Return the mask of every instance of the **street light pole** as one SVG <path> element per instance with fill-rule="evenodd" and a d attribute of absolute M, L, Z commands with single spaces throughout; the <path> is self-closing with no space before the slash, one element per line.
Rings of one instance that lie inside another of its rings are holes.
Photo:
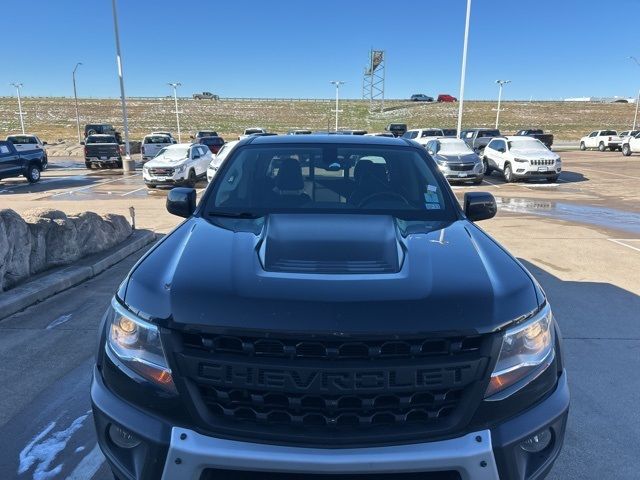
<path fill-rule="evenodd" d="M 181 83 L 177 82 L 173 83 L 168 83 L 169 86 L 173 87 L 174 95 L 175 110 L 177 126 L 178 142 L 181 143 L 181 133 L 179 115 L 178 105 L 177 98 L 177 87 L 181 86 Z"/>
<path fill-rule="evenodd" d="M 123 71 L 121 51 L 120 47 L 119 30 L 116 0 L 112 0 L 112 6 L 114 25 L 115 40 L 116 46 L 117 63 L 120 87 L 123 120 L 125 148 L 125 160 L 123 163 L 123 172 L 127 172 L 135 170 L 135 164 L 131 159 L 130 152 L 129 135 L 127 109 L 123 76 Z"/>
<path fill-rule="evenodd" d="M 462 62 L 460 86 L 458 119 L 457 124 L 457 133 L 459 138 L 461 138 L 462 118 L 463 112 L 464 94 L 465 80 L 466 74 L 467 52 L 471 6 L 471 0 L 467 0 L 466 18 L 465 25 Z"/>
<path fill-rule="evenodd" d="M 80 129 L 79 114 L 77 94 L 76 85 L 76 80 L 75 76 L 77 68 L 83 64 L 79 61 L 75 66 L 72 73 L 73 83 L 73 87 L 75 103 L 76 120 L 77 126 L 78 143 L 82 142 L 81 138 Z"/>
<path fill-rule="evenodd" d="M 501 103 L 501 98 L 502 94 L 503 86 L 511 82 L 510 80 L 496 80 L 496 82 L 499 86 L 499 92 L 497 109 L 496 120 L 495 128 L 498 129 Z"/>
<path fill-rule="evenodd" d="M 331 84 L 335 85 L 336 89 L 336 96 L 335 117 L 335 130 L 337 133 L 338 129 L 338 126 L 339 114 L 342 110 L 339 110 L 339 87 L 347 82 L 337 80 L 339 81 L 330 81 Z"/>
<path fill-rule="evenodd" d="M 21 97 L 20 90 L 23 85 L 22 83 L 11 83 L 10 85 L 14 86 L 16 88 L 17 94 L 18 104 L 19 110 L 18 114 L 20 118 L 21 128 L 23 136 L 25 133 L 24 121 L 23 118 L 24 114 L 22 110 L 21 103 Z"/>
<path fill-rule="evenodd" d="M 640 104 L 640 91 L 639 89 L 638 95 L 636 99 L 636 105 L 634 118 L 632 130 L 636 129 L 638 113 L 638 108 Z M 634 56 L 629 56 L 628 58 L 632 59 L 640 68 L 640 63 L 636 57 Z"/>

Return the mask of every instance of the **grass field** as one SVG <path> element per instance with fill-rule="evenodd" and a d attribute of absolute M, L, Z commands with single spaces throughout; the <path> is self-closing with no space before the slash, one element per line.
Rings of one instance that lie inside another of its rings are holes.
<path fill-rule="evenodd" d="M 275 132 L 285 132 L 292 128 L 325 129 L 334 125 L 333 102 L 328 100 L 320 102 L 302 101 L 236 101 L 180 100 L 182 130 L 186 135 L 199 129 L 215 129 L 228 140 L 236 138 L 245 127 L 259 126 Z M 592 130 L 600 128 L 630 129 L 636 105 L 572 102 L 504 102 L 499 126 L 503 132 L 510 133 L 520 128 L 531 127 L 543 128 L 554 134 L 557 140 L 575 140 Z M 368 112 L 368 103 L 345 100 L 341 105 L 340 127 L 364 129 L 370 132 L 382 131 L 388 122 L 404 122 L 410 127 L 456 127 L 458 104 L 419 103 L 388 101 L 383 112 Z M 77 145 L 74 102 L 72 98 L 27 98 L 23 99 L 26 129 L 52 144 L 73 148 Z M 173 99 L 152 99 L 146 100 L 130 99 L 128 103 L 131 138 L 138 141 L 151 130 L 176 130 Z M 79 106 L 81 126 L 87 123 L 111 123 L 121 130 L 122 120 L 119 99 L 79 99 Z M 463 127 L 493 127 L 495 120 L 495 102 L 467 101 L 464 106 Z M 0 135 L 19 132 L 20 126 L 17 112 L 17 100 L 13 97 L 1 97 L 0 102 Z"/>

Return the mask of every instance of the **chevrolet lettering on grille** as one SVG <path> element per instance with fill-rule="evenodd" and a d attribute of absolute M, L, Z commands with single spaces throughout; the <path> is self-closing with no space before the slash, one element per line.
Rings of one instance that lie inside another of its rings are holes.
<path fill-rule="evenodd" d="M 276 367 L 262 367 L 216 363 L 200 363 L 198 376 L 218 386 L 227 386 L 237 388 L 267 388 L 271 390 L 311 393 L 317 393 L 359 391 L 390 391 L 440 389 L 464 386 L 480 378 L 486 365 L 483 358 L 459 365 L 433 366 L 424 367 L 414 366 L 392 368 L 360 369 L 343 369 L 321 370 L 309 368 L 298 368 L 292 369 Z"/>

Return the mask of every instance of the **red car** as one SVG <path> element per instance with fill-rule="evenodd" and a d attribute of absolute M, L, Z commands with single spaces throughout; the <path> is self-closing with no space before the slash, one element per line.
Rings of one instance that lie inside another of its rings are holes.
<path fill-rule="evenodd" d="M 437 102 L 456 102 L 457 100 L 457 98 L 452 96 L 448 94 L 439 94 L 437 98 Z"/>
<path fill-rule="evenodd" d="M 198 143 L 204 145 L 208 147 L 212 154 L 217 154 L 220 149 L 225 143 L 224 138 L 217 136 L 210 136 L 206 137 L 203 137 L 198 140 Z"/>

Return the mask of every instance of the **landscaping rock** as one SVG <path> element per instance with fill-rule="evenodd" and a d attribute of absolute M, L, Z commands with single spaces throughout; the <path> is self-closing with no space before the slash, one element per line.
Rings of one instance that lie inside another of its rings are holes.
<path fill-rule="evenodd" d="M 84 256 L 100 252 L 119 244 L 131 235 L 133 229 L 124 216 L 112 214 L 101 216 L 92 212 L 84 212 L 70 217 L 60 210 L 39 208 L 25 212 L 24 220 L 13 210 L 0 210 L 0 291 L 10 288 L 29 276 L 55 266 L 67 265 Z"/>
<path fill-rule="evenodd" d="M 3 276 L 4 280 L 3 284 L 5 288 L 9 288 L 30 275 L 30 264 L 31 236 L 26 222 L 14 211 L 10 209 L 4 209 L 0 211 L 0 218 L 4 226 L 9 247 L 3 258 L 4 268 Z"/>

